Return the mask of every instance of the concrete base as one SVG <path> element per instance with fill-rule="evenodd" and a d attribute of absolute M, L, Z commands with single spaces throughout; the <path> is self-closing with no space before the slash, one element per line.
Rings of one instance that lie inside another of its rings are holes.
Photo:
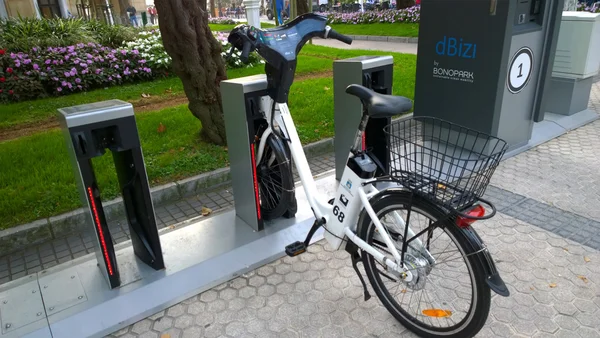
<path fill-rule="evenodd" d="M 503 159 L 506 159 L 528 150 L 562 135 L 574 129 L 578 128 L 595 120 L 600 118 L 600 115 L 594 111 L 589 109 L 584 110 L 568 116 L 559 114 L 549 113 L 545 113 L 545 120 L 534 125 L 531 138 L 527 144 L 521 146 L 511 150 L 506 153 Z"/>
<path fill-rule="evenodd" d="M 11 312 L 0 314 L 0 323 L 4 329 L 9 320 L 13 323 L 4 330 L 0 330 L 0 338 L 27 337 L 45 338 L 102 337 L 238 276 L 284 256 L 284 246 L 304 238 L 315 220 L 302 188 L 297 187 L 298 211 L 295 218 L 266 222 L 264 231 L 256 232 L 235 215 L 235 211 L 231 210 L 161 236 L 166 269 L 158 272 L 144 264 L 140 264 L 128 242 L 118 245 L 116 249 L 117 259 L 121 273 L 122 286 L 111 290 L 102 276 L 93 254 L 0 286 L 0 307 L 5 299 L 11 304 Z M 336 185 L 332 170 L 316 179 L 319 192 L 333 197 Z M 321 228 L 312 239 L 317 241 L 323 238 Z"/>
<path fill-rule="evenodd" d="M 585 79 L 572 79 L 552 77 L 549 88 L 548 102 L 546 108 L 548 112 L 563 115 L 572 115 L 587 109 L 594 77 L 590 77 Z"/>

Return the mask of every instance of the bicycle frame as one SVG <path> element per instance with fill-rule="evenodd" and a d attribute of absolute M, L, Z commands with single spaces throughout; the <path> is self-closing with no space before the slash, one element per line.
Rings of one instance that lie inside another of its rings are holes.
<path fill-rule="evenodd" d="M 373 184 L 373 179 L 362 179 L 347 167 L 338 186 L 333 204 L 326 203 L 326 197 L 319 193 L 314 180 L 287 104 L 277 104 L 273 112 L 271 98 L 264 97 L 261 103 L 262 109 L 270 126 L 264 132 L 258 147 L 257 164 L 263 156 L 267 137 L 273 132 L 270 122 L 272 113 L 274 119 L 282 133 L 289 141 L 290 151 L 308 201 L 317 219 L 325 220 L 324 226 L 326 231 L 324 236 L 330 245 L 337 250 L 342 246 L 345 237 L 354 243 L 361 249 L 372 255 L 375 259 L 389 268 L 397 278 L 401 277 L 408 282 L 412 280 L 412 273 L 401 262 L 402 258 L 384 226 L 380 222 L 369 202 L 370 198 L 380 192 Z M 382 239 L 394 258 L 393 261 L 360 238 L 356 233 L 359 215 L 363 208 L 369 215 Z M 415 239 L 417 250 L 425 253 L 428 259 L 434 260 L 419 239 Z M 408 237 L 413 237 L 414 233 L 409 226 Z M 407 226 L 399 216 L 395 215 L 401 222 L 402 227 Z"/>

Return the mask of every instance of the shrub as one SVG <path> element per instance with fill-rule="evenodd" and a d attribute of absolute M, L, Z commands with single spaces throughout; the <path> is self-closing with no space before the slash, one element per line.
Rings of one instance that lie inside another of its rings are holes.
<path fill-rule="evenodd" d="M 64 19 L 60 18 L 48 19 L 22 18 L 12 18 L 4 21 L 0 21 L 0 46 L 5 49 L 12 52 L 27 52 L 36 47 L 40 48 L 55 47 L 64 47 L 81 43 L 99 43 L 108 47 L 116 47 L 121 46 L 124 42 L 134 40 L 136 36 L 136 30 L 132 28 L 119 25 L 111 26 L 97 20 L 86 21 L 82 19 Z"/>
<path fill-rule="evenodd" d="M 115 48 L 121 46 L 125 43 L 136 39 L 137 33 L 135 29 L 131 27 L 120 25 L 108 25 L 102 22 L 96 20 L 88 22 L 87 26 L 91 33 L 96 43 L 106 46 Z"/>
<path fill-rule="evenodd" d="M 348 13 L 328 13 L 327 15 L 329 24 L 358 24 L 381 23 L 418 23 L 420 20 L 420 6 L 414 6 L 409 8 L 398 10 L 393 9 L 391 10 L 358 12 Z"/>
<path fill-rule="evenodd" d="M 140 54 L 147 62 L 148 67 L 149 67 L 156 71 L 168 71 L 171 67 L 172 60 L 165 50 L 162 41 L 160 30 L 152 30 L 150 31 L 143 31 L 138 34 L 138 38 L 136 40 L 126 43 L 125 47 L 130 50 L 138 50 Z"/>
<path fill-rule="evenodd" d="M 29 53 L 0 51 L 0 101 L 14 101 L 37 98 L 52 95 L 62 95 L 87 90 L 93 88 L 103 87 L 153 78 L 155 75 L 146 63 L 137 50 L 115 49 L 92 43 L 63 47 L 33 48 Z"/>
<path fill-rule="evenodd" d="M 85 22 L 81 19 L 47 19 L 41 20 L 33 18 L 12 18 L 0 22 L 0 46 L 8 51 L 21 52 L 28 51 L 35 47 L 64 46 L 82 43 L 93 42 L 93 39 L 86 27 Z"/>

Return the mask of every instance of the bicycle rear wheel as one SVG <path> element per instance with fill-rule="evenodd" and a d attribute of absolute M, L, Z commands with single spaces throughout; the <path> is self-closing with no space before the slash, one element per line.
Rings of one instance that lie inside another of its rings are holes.
<path fill-rule="evenodd" d="M 266 142 L 262 157 L 257 165 L 257 176 L 261 213 L 263 219 L 268 220 L 277 218 L 283 216 L 288 212 L 295 213 L 296 203 L 294 191 L 294 182 L 289 151 L 286 145 L 275 134 L 270 134 Z"/>
<path fill-rule="evenodd" d="M 370 255 L 363 253 L 362 257 L 365 271 L 374 290 L 380 300 L 390 313 L 408 329 L 423 337 L 472 337 L 482 328 L 488 317 L 491 299 L 490 289 L 486 283 L 486 276 L 482 265 L 472 252 L 467 239 L 459 227 L 448 221 L 420 235 L 421 247 L 414 241 L 409 244 L 404 260 L 413 276 L 411 281 L 402 280 L 396 281 L 386 269 Z M 397 220 L 401 218 L 406 224 L 408 211 L 410 204 L 410 216 L 408 225 L 416 235 L 428 228 L 437 221 L 448 217 L 445 212 L 431 203 L 405 192 L 394 192 L 384 198 L 377 199 L 372 203 L 372 207 L 400 253 L 403 245 L 404 226 Z M 365 212 L 359 220 L 359 237 L 392 259 L 392 254 L 388 250 L 370 217 Z M 432 258 L 436 260 L 432 265 Z"/>

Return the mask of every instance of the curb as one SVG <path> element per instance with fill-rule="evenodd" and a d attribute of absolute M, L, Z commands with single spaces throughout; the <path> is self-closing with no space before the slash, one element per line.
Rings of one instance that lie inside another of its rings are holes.
<path fill-rule="evenodd" d="M 354 40 L 371 41 L 385 42 L 400 43 L 418 43 L 418 37 L 409 37 L 387 36 L 382 36 L 362 35 L 347 35 Z"/>
<path fill-rule="evenodd" d="M 63 214 L 39 220 L 0 231 L 0 256 L 6 255 L 25 247 L 83 232 L 85 224 L 85 211 L 83 207 Z M 170 202 L 174 202 L 215 188 L 230 182 L 230 168 L 226 167 L 181 180 L 150 188 L 154 208 L 161 206 Z M 303 147 L 308 159 L 334 150 L 333 137 L 309 144 Z M 122 198 L 120 197 L 103 203 L 105 214 L 108 222 L 121 218 L 125 215 L 125 211 Z"/>

